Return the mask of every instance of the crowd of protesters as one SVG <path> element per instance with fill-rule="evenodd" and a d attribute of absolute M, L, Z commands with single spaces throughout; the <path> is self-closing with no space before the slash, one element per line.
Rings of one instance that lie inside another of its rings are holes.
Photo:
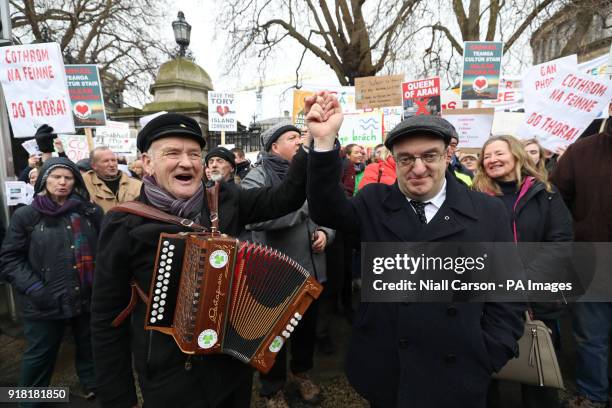
<path fill-rule="evenodd" d="M 131 214 L 108 211 L 121 203 L 137 200 L 168 213 L 206 225 L 209 212 L 202 180 L 220 182 L 220 223 L 222 232 L 275 248 L 299 262 L 325 288 L 320 298 L 312 304 L 268 375 L 260 375 L 260 393 L 269 408 L 289 407 L 284 392 L 286 381 L 295 383 L 304 402 L 318 404 L 325 396 L 312 377 L 315 350 L 328 354 L 339 353 L 330 317 L 337 312 L 354 325 L 346 362 L 349 382 L 374 407 L 501 407 L 498 382 L 489 377 L 516 354 L 525 306 L 499 303 L 442 305 L 422 305 L 361 303 L 353 310 L 361 273 L 361 242 L 412 241 L 503 241 L 526 242 L 612 241 L 612 196 L 606 187 L 612 175 L 612 120 L 608 119 L 601 133 L 587 136 L 553 153 L 543 148 L 537 139 L 520 140 L 510 136 L 491 137 L 481 149 L 462 149 L 453 126 L 440 117 L 408 117 L 388 134 L 384 143 L 369 149 L 355 144 L 339 146 L 335 136 L 342 118 L 332 97 L 323 92 L 306 103 L 310 113 L 306 135 L 291 123 L 282 122 L 261 133 L 261 155 L 255 164 L 246 159 L 244 151 L 206 145 L 199 124 L 184 115 L 168 113 L 155 118 L 138 133 L 139 156 L 122 172 L 117 155 L 105 146 L 94 148 L 89 158 L 73 164 L 49 126 L 41 125 L 35 137 L 43 157 L 31 156 L 18 178 L 34 187 L 34 201 L 13 211 L 0 251 L 0 278 L 10 283 L 17 296 L 26 342 L 18 386 L 49 387 L 65 327 L 70 324 L 76 345 L 75 366 L 85 397 L 98 397 L 104 407 L 130 407 L 138 405 L 132 373 L 134 365 L 146 407 L 249 407 L 253 375 L 249 367 L 228 356 L 210 356 L 187 362 L 170 336 L 143 330 L 144 304 L 137 305 L 131 320 L 116 328 L 110 324 L 130 301 L 129 282 L 133 276 L 144 289 L 149 287 L 159 233 L 181 230 Z M 610 333 L 612 329 L 612 303 L 578 303 L 570 305 L 554 302 L 529 304 L 530 313 L 550 329 L 555 347 L 559 352 L 561 316 L 570 312 L 576 344 L 576 394 L 564 403 L 570 408 L 607 408 L 609 395 L 608 365 Z M 522 385 L 521 392 L 523 407 L 561 407 L 557 389 Z M 450 232 L 439 225 L 441 216 L 458 220 L 463 227 Z M 474 342 L 491 360 L 483 363 L 476 354 Z M 484 340 L 471 338 L 474 329 L 482 327 Z M 460 315 L 464 329 L 453 321 Z"/>

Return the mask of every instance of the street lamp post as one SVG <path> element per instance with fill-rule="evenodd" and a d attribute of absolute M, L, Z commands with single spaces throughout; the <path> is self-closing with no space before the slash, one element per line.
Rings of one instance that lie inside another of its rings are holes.
<path fill-rule="evenodd" d="M 179 56 L 184 57 L 186 54 L 186 49 L 190 43 L 191 26 L 185 19 L 184 13 L 180 10 L 177 17 L 178 19 L 172 22 L 173 31 L 176 43 L 180 46 Z"/>

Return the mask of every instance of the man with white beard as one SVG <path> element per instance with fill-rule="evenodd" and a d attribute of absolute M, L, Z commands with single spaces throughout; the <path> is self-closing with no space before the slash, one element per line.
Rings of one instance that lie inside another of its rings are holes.
<path fill-rule="evenodd" d="M 218 147 L 211 149 L 210 151 L 205 157 L 205 163 L 211 178 L 214 181 L 223 181 L 233 183 L 234 181 L 234 174 L 236 166 L 234 156 L 232 152 L 224 147 Z"/>

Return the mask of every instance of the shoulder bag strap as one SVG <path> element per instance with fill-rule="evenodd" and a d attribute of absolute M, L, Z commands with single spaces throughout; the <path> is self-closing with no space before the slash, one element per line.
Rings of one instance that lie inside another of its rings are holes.
<path fill-rule="evenodd" d="M 206 227 L 196 223 L 191 220 L 178 217 L 164 212 L 158 209 L 138 201 L 129 201 L 112 208 L 110 211 L 128 213 L 155 220 L 186 227 L 198 232 L 207 231 Z"/>

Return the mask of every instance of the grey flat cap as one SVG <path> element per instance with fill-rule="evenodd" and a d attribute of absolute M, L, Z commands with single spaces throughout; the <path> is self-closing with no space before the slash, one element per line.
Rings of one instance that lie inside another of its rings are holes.
<path fill-rule="evenodd" d="M 442 138 L 446 147 L 450 142 L 452 136 L 457 137 L 457 132 L 452 124 L 440 116 L 434 115 L 417 115 L 405 119 L 389 132 L 385 141 L 385 145 L 390 151 L 396 142 L 409 136 L 428 135 L 436 136 Z"/>

